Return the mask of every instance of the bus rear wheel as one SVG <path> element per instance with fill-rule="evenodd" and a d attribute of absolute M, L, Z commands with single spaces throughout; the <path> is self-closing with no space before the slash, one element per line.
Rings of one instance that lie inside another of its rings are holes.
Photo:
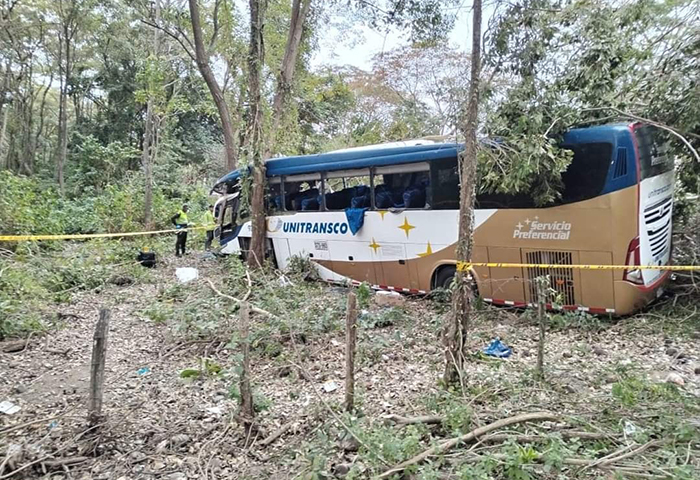
<path fill-rule="evenodd" d="M 444 266 L 438 270 L 435 276 L 434 284 L 434 288 L 450 289 L 449 288 L 454 278 L 456 271 L 456 266 Z"/>

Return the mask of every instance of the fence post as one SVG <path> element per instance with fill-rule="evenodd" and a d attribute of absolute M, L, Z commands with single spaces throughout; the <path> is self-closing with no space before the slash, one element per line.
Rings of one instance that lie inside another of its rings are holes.
<path fill-rule="evenodd" d="M 356 294 L 352 291 L 348 292 L 347 304 L 346 327 L 346 349 L 345 396 L 344 409 L 350 413 L 354 408 L 354 367 L 357 333 L 357 312 L 356 303 L 357 305 Z"/>
<path fill-rule="evenodd" d="M 536 278 L 535 277 L 537 297 L 537 306 L 539 326 L 539 334 L 538 351 L 536 371 L 537 379 L 544 380 L 544 354 L 545 342 L 546 320 L 546 299 L 549 280 L 549 276 L 541 276 Z"/>
<path fill-rule="evenodd" d="M 88 414 L 88 421 L 91 426 L 98 424 L 102 418 L 101 410 L 102 410 L 104 386 L 104 375 L 107 345 L 107 339 L 109 327 L 110 313 L 109 309 L 101 309 L 99 313 L 99 318 L 94 332 L 92 352 Z"/>
<path fill-rule="evenodd" d="M 254 404 L 250 380 L 250 356 L 249 329 L 250 307 L 248 302 L 242 302 L 240 306 L 240 317 L 239 332 L 242 351 L 242 360 L 241 371 L 239 379 L 240 401 L 240 416 L 243 422 L 246 438 L 246 448 L 254 428 Z"/>

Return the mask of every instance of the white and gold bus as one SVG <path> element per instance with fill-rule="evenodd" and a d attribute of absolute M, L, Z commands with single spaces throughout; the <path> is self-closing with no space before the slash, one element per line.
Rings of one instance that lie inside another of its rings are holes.
<path fill-rule="evenodd" d="M 659 296 L 670 272 L 634 268 L 641 265 L 666 265 L 670 263 L 674 180 L 673 161 L 652 127 L 640 124 L 616 124 L 570 130 L 564 137 L 562 146 L 573 151 L 573 161 L 562 177 L 564 186 L 559 203 L 539 209 L 524 195 L 479 194 L 476 201 L 473 263 L 556 264 L 564 268 L 501 268 L 475 267 L 472 272 L 481 298 L 495 304 L 528 306 L 535 297 L 533 278 L 548 274 L 561 308 L 624 316 L 644 306 Z M 449 285 L 455 272 L 455 249 L 458 233 L 459 180 L 457 156 L 461 147 L 457 144 L 416 141 L 311 155 L 271 159 L 266 164 L 269 183 L 267 230 L 268 253 L 280 268 L 285 268 L 294 254 L 312 259 L 322 279 L 333 282 L 367 282 L 375 288 L 418 294 Z M 234 171 L 219 180 L 213 190 L 223 195 L 217 203 L 222 253 L 246 252 L 251 236 L 250 222 L 237 222 L 241 171 Z M 570 264 L 629 265 L 627 270 L 577 270 L 563 267 Z"/>

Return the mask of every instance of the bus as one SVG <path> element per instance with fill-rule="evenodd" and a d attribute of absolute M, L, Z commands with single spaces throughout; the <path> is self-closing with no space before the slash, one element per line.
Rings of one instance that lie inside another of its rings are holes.
<path fill-rule="evenodd" d="M 535 277 L 548 275 L 552 294 L 548 306 L 600 314 L 625 315 L 640 309 L 661 295 L 671 272 L 636 268 L 643 265 L 668 265 L 671 261 L 672 214 L 674 186 L 674 162 L 656 128 L 640 123 L 616 124 L 573 129 L 564 134 L 561 146 L 574 152 L 572 162 L 562 176 L 563 188 L 560 199 L 552 205 L 537 208 L 528 196 L 479 193 L 475 201 L 472 263 L 560 264 L 562 268 L 517 268 L 475 267 L 470 270 L 481 298 L 493 304 L 527 306 L 536 303 Z M 459 200 L 458 156 L 461 144 L 417 141 L 317 154 L 270 159 L 266 164 L 268 182 L 267 253 L 282 270 L 294 255 L 310 258 L 322 279 L 331 282 L 369 283 L 373 288 L 415 294 L 449 286 L 456 271 L 455 249 L 458 236 Z M 238 221 L 242 170 L 236 170 L 221 178 L 212 190 L 222 195 L 216 203 L 222 253 L 245 253 L 251 238 L 251 222 Z M 627 265 L 625 270 L 584 270 L 565 268 L 571 264 Z"/>

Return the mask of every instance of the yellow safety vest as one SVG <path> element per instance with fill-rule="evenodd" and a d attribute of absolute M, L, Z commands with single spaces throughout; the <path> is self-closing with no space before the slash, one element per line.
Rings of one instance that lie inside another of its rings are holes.
<path fill-rule="evenodd" d="M 204 213 L 204 220 L 203 224 L 206 228 L 206 231 L 211 231 L 215 230 L 216 226 L 215 216 L 208 210 Z"/>
<path fill-rule="evenodd" d="M 187 214 L 182 210 L 178 211 L 178 216 L 175 223 L 178 225 L 185 225 L 189 223 L 188 220 Z"/>

